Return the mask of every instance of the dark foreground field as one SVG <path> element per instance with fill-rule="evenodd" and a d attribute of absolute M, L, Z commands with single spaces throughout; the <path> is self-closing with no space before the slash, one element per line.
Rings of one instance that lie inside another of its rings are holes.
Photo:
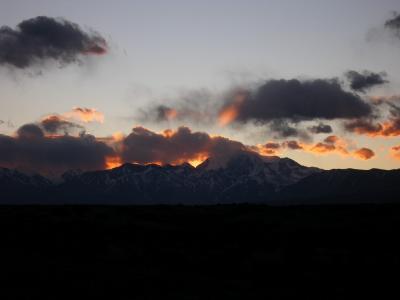
<path fill-rule="evenodd" d="M 367 296 L 379 299 L 396 299 L 399 293 L 400 263 L 400 206 L 391 205 L 296 207 L 273 208 L 265 206 L 232 205 L 205 207 L 164 206 L 142 207 L 70 206 L 0 206 L 0 231 L 1 237 L 0 260 L 0 272 L 7 277 L 1 281 L 1 292 L 8 295 L 5 299 L 79 299 L 100 299 L 299 299 L 361 299 Z"/>

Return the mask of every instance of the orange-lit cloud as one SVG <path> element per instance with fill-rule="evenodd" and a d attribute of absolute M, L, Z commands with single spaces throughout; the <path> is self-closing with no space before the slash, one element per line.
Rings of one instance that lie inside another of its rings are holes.
<path fill-rule="evenodd" d="M 248 147 L 239 142 L 235 141 L 219 136 L 213 137 L 206 133 L 202 132 L 192 132 L 188 127 L 180 127 L 176 130 L 166 130 L 160 134 L 149 130 L 143 127 L 135 127 L 132 131 L 123 141 L 121 145 L 121 156 L 124 162 L 148 163 L 153 162 L 160 162 L 163 164 L 176 164 L 190 161 L 194 162 L 204 160 L 209 156 L 216 157 L 220 159 L 227 159 L 235 153 L 246 151 L 251 151 Z"/>
<path fill-rule="evenodd" d="M 344 155 L 349 155 L 349 151 L 345 148 L 349 146 L 345 140 L 333 135 L 326 138 L 321 142 L 315 143 L 308 143 L 294 140 L 290 140 L 279 143 L 277 142 L 268 142 L 262 145 L 252 146 L 251 149 L 257 152 L 262 155 L 277 155 L 286 150 L 300 150 L 314 154 L 321 154 L 336 153 Z"/>
<path fill-rule="evenodd" d="M 237 105 L 234 105 L 232 104 L 223 109 L 220 113 L 218 117 L 218 121 L 219 125 L 223 126 L 227 125 L 231 123 L 235 120 L 238 115 Z"/>
<path fill-rule="evenodd" d="M 172 120 L 176 118 L 178 114 L 178 112 L 177 111 L 173 109 L 170 109 L 166 111 L 166 115 L 165 115 L 167 119 L 168 120 Z"/>
<path fill-rule="evenodd" d="M 362 148 L 353 152 L 353 153 L 356 157 L 364 160 L 368 160 L 374 157 L 375 155 L 374 151 L 368 148 Z"/>
<path fill-rule="evenodd" d="M 344 127 L 347 131 L 358 134 L 373 137 L 395 137 L 400 136 L 400 108 L 398 104 L 400 100 L 400 96 L 399 95 L 385 97 L 385 96 L 374 97 L 370 97 L 371 102 L 378 108 L 379 114 L 375 116 L 371 116 L 367 118 L 361 118 L 355 119 L 345 123 Z M 377 119 L 381 115 L 386 115 L 387 119 L 378 121 Z"/>
<path fill-rule="evenodd" d="M 338 137 L 339 136 L 331 135 L 324 139 L 324 141 L 316 144 L 315 145 L 306 147 L 308 151 L 313 153 L 320 154 L 324 154 L 334 152 L 345 156 L 349 154 L 349 151 L 347 150 L 348 144 L 348 142 L 343 139 Z"/>
<path fill-rule="evenodd" d="M 85 123 L 96 122 L 103 123 L 104 121 L 104 114 L 96 109 L 90 108 L 74 107 L 71 111 L 63 114 L 64 117 L 75 119 Z"/>
<path fill-rule="evenodd" d="M 122 165 L 123 163 L 123 162 L 120 157 L 116 155 L 111 155 L 113 156 L 106 156 L 105 159 L 105 168 L 107 169 L 111 169 L 116 168 Z"/>
<path fill-rule="evenodd" d="M 84 127 L 68 120 L 64 117 L 60 115 L 48 115 L 41 119 L 40 123 L 39 124 L 46 134 L 52 134 L 50 135 L 59 134 L 68 134 L 72 132 L 77 130 L 82 131 L 84 130 Z"/>
<path fill-rule="evenodd" d="M 331 144 L 321 143 L 317 143 L 308 150 L 311 152 L 322 154 L 332 152 L 336 150 L 336 149 L 335 145 Z"/>
<path fill-rule="evenodd" d="M 390 149 L 390 153 L 392 157 L 398 160 L 400 160 L 400 144 L 399 146 L 395 146 Z"/>
<path fill-rule="evenodd" d="M 46 134 L 70 134 L 76 132 L 81 132 L 86 129 L 79 123 L 86 123 L 95 122 L 104 123 L 104 114 L 100 112 L 95 109 L 75 107 L 69 112 L 61 114 L 56 114 L 48 115 L 42 118 L 37 124 L 44 130 Z"/>
<path fill-rule="evenodd" d="M 302 150 L 303 148 L 303 147 L 300 142 L 299 142 L 295 140 L 289 140 L 291 141 L 286 141 L 282 143 L 282 146 L 285 148 L 287 148 L 291 150 Z"/>
<path fill-rule="evenodd" d="M 120 142 L 124 139 L 125 135 L 121 132 L 118 131 L 118 132 L 113 133 L 112 136 L 113 140 L 116 142 Z"/>
<path fill-rule="evenodd" d="M 353 143 L 340 137 L 332 135 L 324 139 L 323 141 L 315 143 L 309 143 L 292 140 L 290 141 L 286 141 L 280 144 L 281 147 L 278 149 L 301 150 L 313 154 L 319 155 L 332 154 L 338 154 L 347 157 L 352 157 L 360 159 L 367 160 L 372 158 L 376 155 L 371 149 L 367 148 L 363 148 L 357 149 Z M 355 148 L 357 150 L 350 150 Z"/>
<path fill-rule="evenodd" d="M 375 123 L 370 121 L 362 120 L 356 120 L 349 123 L 345 124 L 345 128 L 351 132 L 372 137 L 395 137 L 400 136 L 400 118 L 394 118 L 381 123 Z"/>
<path fill-rule="evenodd" d="M 218 115 L 218 123 L 220 126 L 224 126 L 228 125 L 234 121 L 235 121 L 239 114 L 239 110 L 242 105 L 246 100 L 248 96 L 248 92 L 246 91 L 239 91 L 234 94 L 232 102 L 228 104 L 222 108 Z"/>
<path fill-rule="evenodd" d="M 275 142 L 268 142 L 265 144 L 257 147 L 258 152 L 262 155 L 277 155 L 280 151 L 282 147 L 283 146 L 279 143 Z"/>

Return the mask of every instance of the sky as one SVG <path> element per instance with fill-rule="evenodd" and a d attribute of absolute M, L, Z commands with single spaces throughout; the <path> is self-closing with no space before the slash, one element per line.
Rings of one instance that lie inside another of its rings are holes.
<path fill-rule="evenodd" d="M 81 130 L 111 147 L 118 157 L 115 161 L 176 163 L 181 161 L 178 156 L 194 161 L 201 160 L 218 150 L 210 150 L 217 136 L 239 142 L 249 149 L 265 155 L 287 156 L 305 165 L 326 168 L 391 169 L 400 167 L 400 120 L 400 47 L 400 26 L 395 21 L 400 8 L 399 0 L 275 1 L 270 0 L 232 1 L 74 1 L 40 1 L 0 0 L 0 26 L 6 26 L 16 34 L 21 34 L 20 22 L 32 19 L 29 29 L 40 24 L 35 18 L 41 15 L 63 24 L 60 18 L 79 26 L 81 47 L 43 54 L 43 49 L 50 49 L 45 40 L 29 44 L 28 33 L 16 43 L 5 42 L 6 31 L 0 31 L 0 134 L 17 142 L 23 134 L 17 131 L 25 124 L 32 123 L 41 128 L 47 138 L 82 137 Z M 205 133 L 212 143 L 177 154 L 173 158 L 132 155 L 126 151 L 171 153 L 164 147 L 178 147 L 173 139 L 180 136 L 180 126 L 190 128 L 191 133 Z M 0 164 L 7 166 L 24 166 L 25 154 L 11 158 L 4 154 Z M 136 139 L 145 133 L 132 128 L 146 128 L 146 135 L 156 136 L 159 142 L 148 141 L 142 145 Z M 10 55 L 33 59 L 22 66 L 10 61 Z M 49 131 L 42 122 L 52 116 L 58 127 Z M 0 141 L 0 154 L 13 150 Z M 324 132 L 316 132 L 317 125 L 325 126 Z M 394 19 L 393 26 L 384 25 Z"/>

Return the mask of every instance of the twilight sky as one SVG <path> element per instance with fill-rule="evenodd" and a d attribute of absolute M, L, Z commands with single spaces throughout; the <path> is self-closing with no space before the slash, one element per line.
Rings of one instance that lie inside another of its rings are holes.
<path fill-rule="evenodd" d="M 348 0 L 326 1 L 317 0 L 185 1 L 74 1 L 40 0 L 34 1 L 0 0 L 0 26 L 9 26 L 7 30 L 0 29 L 0 149 L 0 166 L 22 166 L 24 161 L 34 157 L 19 140 L 29 131 L 16 132 L 23 124 L 34 123 L 43 130 L 46 138 L 59 139 L 66 133 L 74 138 L 85 128 L 87 133 L 97 137 L 97 142 L 106 143 L 112 151 L 124 154 L 112 154 L 102 148 L 100 156 L 118 155 L 117 161 L 144 162 L 177 162 L 202 159 L 220 149 L 216 135 L 240 142 L 248 148 L 269 155 L 289 156 L 304 165 L 325 168 L 378 168 L 391 169 L 400 167 L 400 130 L 400 16 L 400 2 L 396 0 Z M 16 26 L 25 20 L 33 20 L 38 16 L 61 18 L 79 25 L 79 30 L 60 39 L 63 49 L 57 52 L 46 44 L 47 39 L 30 39 L 42 23 L 35 20 L 28 24 L 24 33 Z M 24 158 L 6 156 L 9 138 Z M 207 133 L 207 145 L 193 141 L 192 136 L 199 131 Z M 9 28 L 19 38 L 17 42 L 9 37 Z M 177 147 L 186 148 L 174 156 L 170 152 Z M 190 127 L 191 133 L 180 131 L 179 126 Z M 63 43 L 72 39 L 81 43 Z M 181 142 L 181 135 L 191 140 Z M 147 152 L 164 154 L 151 156 Z M 65 163 L 67 167 L 80 165 Z M 162 133 L 166 128 L 174 131 Z"/>

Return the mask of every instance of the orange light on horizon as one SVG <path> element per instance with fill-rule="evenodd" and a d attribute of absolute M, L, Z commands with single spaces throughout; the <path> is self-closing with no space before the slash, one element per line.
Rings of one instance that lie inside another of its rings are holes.
<path fill-rule="evenodd" d="M 153 162 L 150 162 L 142 164 L 145 165 L 156 165 L 160 166 L 165 165 L 161 162 L 157 161 Z"/>
<path fill-rule="evenodd" d="M 116 168 L 122 165 L 122 161 L 120 157 L 116 156 L 108 156 L 110 157 L 106 157 L 106 161 L 105 163 L 106 169 L 111 169 Z"/>
<path fill-rule="evenodd" d="M 201 164 L 206 160 L 209 158 L 207 157 L 200 157 L 202 158 L 191 159 L 193 160 L 188 160 L 188 163 L 194 167 L 195 167 L 195 168 Z"/>
<path fill-rule="evenodd" d="M 161 133 L 164 137 L 169 138 L 171 138 L 175 133 L 174 131 L 170 129 L 167 129 L 165 130 Z"/>

